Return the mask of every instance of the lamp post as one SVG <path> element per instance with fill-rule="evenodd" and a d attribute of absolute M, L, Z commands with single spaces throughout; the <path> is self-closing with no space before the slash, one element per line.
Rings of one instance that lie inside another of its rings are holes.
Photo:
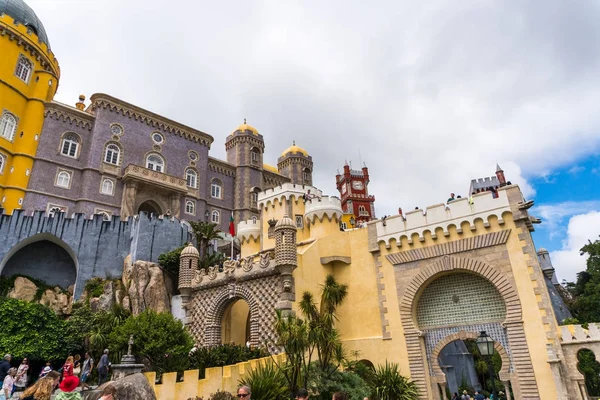
<path fill-rule="evenodd" d="M 207 222 L 208 222 L 210 213 L 209 212 L 207 209 L 204 214 L 205 220 Z"/>
<path fill-rule="evenodd" d="M 356 221 L 353 216 L 351 216 L 349 221 L 353 229 L 354 229 L 354 228 Z"/>
<path fill-rule="evenodd" d="M 495 351 L 494 346 L 494 340 L 487 335 L 485 331 L 481 331 L 479 337 L 475 340 L 480 353 L 486 360 L 488 367 L 492 385 L 492 392 L 494 400 L 497 400 L 495 386 L 495 374 L 493 368 L 492 357 Z"/>

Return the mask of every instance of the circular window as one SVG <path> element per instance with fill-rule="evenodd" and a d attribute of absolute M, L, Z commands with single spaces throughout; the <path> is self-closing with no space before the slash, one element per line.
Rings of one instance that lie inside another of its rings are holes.
<path fill-rule="evenodd" d="M 189 159 L 192 161 L 197 161 L 199 157 L 197 153 L 194 151 L 190 151 L 188 155 L 189 155 Z"/>
<path fill-rule="evenodd" d="M 112 124 L 110 128 L 111 133 L 115 135 L 120 135 L 123 133 L 123 129 L 121 125 L 116 124 Z"/>
<path fill-rule="evenodd" d="M 164 138 L 162 134 L 156 132 L 152 134 L 152 140 L 157 144 L 161 144 L 164 142 Z"/>

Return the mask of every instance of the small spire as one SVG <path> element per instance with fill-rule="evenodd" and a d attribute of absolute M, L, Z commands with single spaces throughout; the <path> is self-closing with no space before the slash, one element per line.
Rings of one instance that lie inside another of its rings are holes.
<path fill-rule="evenodd" d="M 293 142 L 293 146 L 297 145 L 296 144 L 294 139 Z"/>
<path fill-rule="evenodd" d="M 500 167 L 498 163 L 497 162 L 496 171 L 497 172 L 503 172 L 502 168 Z"/>
<path fill-rule="evenodd" d="M 246 124 L 246 118 L 244 118 L 244 124 Z"/>

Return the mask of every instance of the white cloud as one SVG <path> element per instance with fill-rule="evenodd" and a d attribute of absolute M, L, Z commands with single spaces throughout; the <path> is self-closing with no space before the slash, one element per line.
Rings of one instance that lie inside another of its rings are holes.
<path fill-rule="evenodd" d="M 567 226 L 566 222 L 566 218 L 582 214 L 585 214 L 600 209 L 600 200 L 596 200 L 592 201 L 579 201 L 581 202 L 571 201 L 554 204 L 546 204 L 536 205 L 534 209 L 532 209 L 532 214 L 542 219 L 543 223 L 538 230 L 547 230 L 551 239 L 556 236 L 566 234 L 562 228 Z"/>
<path fill-rule="evenodd" d="M 563 243 L 562 249 L 557 251 L 551 252 L 551 258 L 559 280 L 565 279 L 569 281 L 575 281 L 577 273 L 586 269 L 586 257 L 580 255 L 579 250 L 590 240 L 594 241 L 598 239 L 600 234 L 600 211 L 592 211 L 585 214 L 576 215 L 570 218 L 567 231 L 567 236 Z"/>
<path fill-rule="evenodd" d="M 309 151 L 315 161 L 315 183 L 327 193 L 335 194 L 334 175 L 347 158 L 358 166 L 358 149 L 370 169 L 371 185 L 379 215 L 445 201 L 451 191 L 465 196 L 471 179 L 494 175 L 496 160 L 505 169 L 507 179 L 520 184 L 527 197 L 535 193 L 524 177 L 540 175 L 600 150 L 600 115 L 596 110 L 600 95 L 600 5 L 596 2 L 579 2 L 577 6 L 558 0 L 539 2 L 497 2 L 433 0 L 424 4 L 408 1 L 381 1 L 376 8 L 367 2 L 333 0 L 329 1 L 271 2 L 262 0 L 233 2 L 139 0 L 115 1 L 28 0 L 44 23 L 62 70 L 57 100 L 73 105 L 80 93 L 104 92 L 209 133 L 216 138 L 210 155 L 224 159 L 224 138 L 245 118 L 266 137 L 265 161 L 274 164 L 280 153 L 294 140 Z"/>

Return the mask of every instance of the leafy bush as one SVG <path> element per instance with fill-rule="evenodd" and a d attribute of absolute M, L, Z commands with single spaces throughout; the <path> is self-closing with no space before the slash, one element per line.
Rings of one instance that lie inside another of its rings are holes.
<path fill-rule="evenodd" d="M 177 320 L 169 313 L 157 313 L 151 310 L 147 310 L 137 316 L 129 317 L 108 335 L 109 349 L 113 352 L 119 352 L 123 353 L 127 351 L 130 335 L 134 336 L 133 353 L 141 359 L 150 370 L 156 371 L 159 377 L 165 372 L 176 371 L 181 372 L 188 368 L 188 354 L 193 344 L 192 338 L 184 328 L 183 324 Z"/>
<path fill-rule="evenodd" d="M 267 363 L 266 365 L 259 365 L 259 367 L 250 371 L 246 377 L 240 380 L 240 384 L 249 386 L 252 390 L 252 398 L 256 400 L 284 400 L 288 398 L 290 392 L 288 388 L 286 379 L 282 372 L 271 363 Z"/>
<path fill-rule="evenodd" d="M 51 360 L 64 360 L 69 353 L 77 348 L 76 341 L 66 328 L 66 323 L 51 310 L 47 307 L 38 303 L 28 302 L 12 299 L 0 298 L 0 305 L 0 354 L 10 353 L 17 359 L 28 357 L 32 360 L 42 361 Z"/>
<path fill-rule="evenodd" d="M 356 373 L 351 371 L 347 371 L 343 372 L 338 370 L 332 371 L 323 371 L 318 365 L 314 365 L 309 384 L 308 390 L 314 394 L 310 396 L 311 399 L 330 400 L 335 392 L 343 392 L 348 394 L 348 400 L 361 400 L 370 395 L 370 389 L 366 382 Z"/>
<path fill-rule="evenodd" d="M 254 348 L 247 348 L 246 346 L 227 344 L 209 347 L 202 347 L 191 352 L 189 356 L 190 368 L 195 369 L 199 369 L 199 379 L 205 378 L 205 369 L 208 368 L 235 364 L 258 358 L 266 357 L 269 355 L 265 350 Z"/>
<path fill-rule="evenodd" d="M 210 395 L 209 400 L 235 400 L 236 396 L 228 392 L 218 390 L 217 392 Z M 194 397 L 196 398 L 191 398 L 187 400 L 203 400 L 203 397 Z"/>
<path fill-rule="evenodd" d="M 179 275 L 179 266 L 181 253 L 185 246 L 183 246 L 173 250 L 159 255 L 158 260 L 159 265 L 165 270 L 171 274 L 175 277 L 175 281 L 177 282 Z"/>
<path fill-rule="evenodd" d="M 87 297 L 88 299 L 96 297 L 100 297 L 103 293 L 104 288 L 103 290 L 104 285 L 103 280 L 100 278 L 92 278 L 86 282 L 84 289 L 87 293 Z"/>
<path fill-rule="evenodd" d="M 415 400 L 419 397 L 416 384 L 400 374 L 398 364 L 386 362 L 385 366 L 378 366 L 369 378 L 368 383 L 372 392 L 370 397 L 374 400 Z"/>

